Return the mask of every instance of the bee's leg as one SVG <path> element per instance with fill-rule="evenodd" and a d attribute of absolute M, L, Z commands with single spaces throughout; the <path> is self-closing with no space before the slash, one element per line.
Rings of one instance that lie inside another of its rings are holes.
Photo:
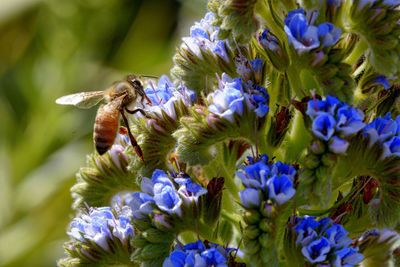
<path fill-rule="evenodd" d="M 132 134 L 130 129 L 128 121 L 124 113 L 124 111 L 122 108 L 120 112 L 124 122 L 128 131 L 128 133 L 131 143 L 135 150 L 135 151 L 142 161 L 144 162 L 144 156 L 142 151 L 136 140 Z"/>
<path fill-rule="evenodd" d="M 134 114 L 138 112 L 139 112 L 145 117 L 150 119 L 151 117 L 148 115 L 146 113 L 143 109 L 139 108 L 132 110 L 128 110 L 130 109 L 125 108 L 126 112 L 128 112 L 130 114 Z"/>

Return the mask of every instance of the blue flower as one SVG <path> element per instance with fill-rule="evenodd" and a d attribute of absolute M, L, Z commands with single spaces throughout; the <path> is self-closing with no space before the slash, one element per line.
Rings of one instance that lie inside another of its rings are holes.
<path fill-rule="evenodd" d="M 260 207 L 262 198 L 262 194 L 260 190 L 258 189 L 251 188 L 247 188 L 239 192 L 239 195 L 241 202 L 244 207 L 249 209 L 256 208 Z"/>
<path fill-rule="evenodd" d="M 276 175 L 267 180 L 268 194 L 268 198 L 275 201 L 278 205 L 281 205 L 285 203 L 293 197 L 296 191 L 293 186 L 293 182 L 292 181 L 289 177 L 285 175 L 277 176 Z"/>
<path fill-rule="evenodd" d="M 328 95 L 325 100 L 321 100 L 315 99 L 310 100 L 307 105 L 307 109 L 306 114 L 312 118 L 310 119 L 313 119 L 319 115 L 321 113 L 328 113 L 332 115 L 334 115 L 337 109 L 338 108 L 344 105 L 344 103 L 339 100 L 335 97 Z"/>
<path fill-rule="evenodd" d="M 399 125 L 398 124 L 396 120 L 392 120 L 391 118 L 391 114 L 389 113 L 383 117 L 379 117 L 375 119 L 364 128 L 364 134 L 370 138 L 370 143 L 371 145 L 377 142 L 381 142 L 382 143 L 388 140 L 397 134 Z"/>
<path fill-rule="evenodd" d="M 288 38 L 289 42 L 300 54 L 304 53 L 321 46 L 324 47 L 329 47 L 335 44 L 339 39 L 341 34 L 341 30 L 330 23 L 325 22 L 317 26 L 310 25 L 304 9 L 297 9 L 289 12 L 287 17 L 285 20 L 285 24 L 284 29 Z"/>
<path fill-rule="evenodd" d="M 197 202 L 198 198 L 202 195 L 206 194 L 207 190 L 198 184 L 191 181 L 189 176 L 182 178 L 182 177 L 171 179 L 170 177 L 165 171 L 157 169 L 153 173 L 151 179 L 144 177 L 142 178 L 141 187 L 142 192 L 137 192 L 133 194 L 134 198 L 134 202 L 131 203 L 137 211 L 134 211 L 134 217 L 142 218 L 152 212 L 154 207 L 156 207 L 170 215 L 175 214 L 179 216 L 183 215 L 181 207 L 183 203 Z"/>
<path fill-rule="evenodd" d="M 285 20 L 285 24 L 284 29 L 288 37 L 289 43 L 293 45 L 296 50 L 300 53 L 307 52 L 320 46 L 318 35 L 318 28 L 314 26 L 309 26 L 307 20 L 304 9 L 298 9 L 296 10 L 290 11 L 286 19 Z"/>
<path fill-rule="evenodd" d="M 99 246 L 104 250 L 110 252 L 112 251 L 109 246 L 109 240 L 112 240 L 117 237 L 122 244 L 127 245 L 130 238 L 134 236 L 134 229 L 128 217 L 122 214 L 114 215 L 110 207 L 100 207 L 98 208 L 91 208 L 87 214 L 83 214 L 79 217 L 76 218 L 71 222 L 68 233 L 72 238 L 83 243 L 84 243 L 90 247 L 92 242 Z"/>
<path fill-rule="evenodd" d="M 225 40 L 218 40 L 219 27 L 214 26 L 212 25 L 215 18 L 215 14 L 209 11 L 205 16 L 200 22 L 196 22 L 190 29 L 190 37 L 184 37 L 183 40 L 184 44 L 184 48 L 191 50 L 194 54 L 200 58 L 202 58 L 202 53 L 208 51 L 209 51 L 218 56 L 227 62 L 229 61 L 228 54 L 226 50 L 227 45 Z"/>
<path fill-rule="evenodd" d="M 386 90 L 390 88 L 390 84 L 387 78 L 385 77 L 387 76 L 382 75 L 378 75 L 375 79 L 375 83 L 382 85 Z"/>
<path fill-rule="evenodd" d="M 309 244 L 307 246 L 303 247 L 301 251 L 303 255 L 307 258 L 310 263 L 319 263 L 323 262 L 327 259 L 327 255 L 331 249 L 329 241 L 325 238 L 324 237 L 314 240 Z"/>
<path fill-rule="evenodd" d="M 222 76 L 222 80 L 221 82 L 223 86 L 221 90 L 217 90 L 209 95 L 208 98 L 209 102 L 213 103 L 208 107 L 209 111 L 210 111 L 232 122 L 234 121 L 234 114 L 242 115 L 244 110 L 244 97 L 242 85 L 242 79 L 238 78 L 233 79 L 224 73 Z"/>
<path fill-rule="evenodd" d="M 329 47 L 334 45 L 339 39 L 341 35 L 341 29 L 336 27 L 331 23 L 326 22 L 319 25 L 318 26 L 318 35 L 321 41 L 323 47 Z"/>
<path fill-rule="evenodd" d="M 211 243 L 210 242 L 204 243 L 199 240 L 198 241 L 182 246 L 176 246 L 175 250 L 164 260 L 163 267 L 184 267 L 188 266 L 199 267 L 206 267 L 210 266 L 227 267 L 228 260 L 229 254 L 233 249 L 229 248 L 225 248 L 217 244 Z"/>
<path fill-rule="evenodd" d="M 152 106 L 146 107 L 147 110 L 155 112 L 161 114 L 163 109 L 171 118 L 176 118 L 176 114 L 174 106 L 174 103 L 180 100 L 182 100 L 186 105 L 190 105 L 196 99 L 196 95 L 193 90 L 188 89 L 182 84 L 175 86 L 166 75 L 162 75 L 159 80 L 156 88 L 151 82 L 145 90 L 146 95 L 152 101 Z"/>
<path fill-rule="evenodd" d="M 269 104 L 269 96 L 265 88 L 261 86 L 257 85 L 252 85 L 254 84 L 250 81 L 249 80 L 246 84 L 246 89 L 247 87 L 249 93 L 248 100 L 250 108 L 255 112 L 257 116 L 261 118 L 266 116 L 265 115 L 268 113 L 269 109 L 268 102 Z"/>
<path fill-rule="evenodd" d="M 259 157 L 258 161 L 250 157 L 248 158 L 249 164 L 246 166 L 241 166 L 236 174 L 241 180 L 243 184 L 246 188 L 238 193 L 244 207 L 249 208 L 255 208 L 260 207 L 262 200 L 268 200 L 278 205 L 282 205 L 292 198 L 296 191 L 293 184 L 294 178 L 296 174 L 296 169 L 292 166 L 281 162 L 271 163 L 268 162 L 268 156 L 264 154 Z"/>
<path fill-rule="evenodd" d="M 244 185 L 249 188 L 257 188 L 264 189 L 266 186 L 266 182 L 270 174 L 270 168 L 268 165 L 268 156 L 264 156 L 260 157 L 259 161 L 254 162 L 254 158 L 250 158 L 250 165 L 244 166 L 235 173 L 241 180 Z"/>
<path fill-rule="evenodd" d="M 318 235 L 317 234 L 316 229 L 319 227 L 320 223 L 314 219 L 316 218 L 311 216 L 310 216 L 306 216 L 303 218 L 296 218 L 296 223 L 295 230 L 297 235 L 296 244 L 300 244 L 307 243 L 309 237 L 313 238 Z"/>
<path fill-rule="evenodd" d="M 166 75 L 162 75 L 159 80 L 156 88 L 153 88 L 151 84 L 151 86 L 146 88 L 145 91 L 146 94 L 150 99 L 153 105 L 158 105 L 165 104 L 173 95 L 174 85 Z"/>
<path fill-rule="evenodd" d="M 337 111 L 336 115 L 337 121 L 336 128 L 338 132 L 344 136 L 349 136 L 354 134 L 358 132 L 362 129 L 364 128 L 365 124 L 363 121 L 364 117 L 364 113 L 361 111 L 350 106 L 341 106 Z"/>
<path fill-rule="evenodd" d="M 153 197 L 145 193 L 139 192 L 135 192 L 133 193 L 132 194 L 132 199 L 129 201 L 127 201 L 127 205 L 132 208 L 133 218 L 136 219 L 143 219 L 145 218 L 152 213 L 154 209 L 154 205 L 155 201 L 154 201 Z"/>
<path fill-rule="evenodd" d="M 364 258 L 364 256 L 360 253 L 358 253 L 358 249 L 356 248 L 351 247 L 347 247 L 335 252 L 336 256 L 335 254 L 336 257 L 332 263 L 333 266 L 344 267 L 350 267 L 355 266 L 361 262 Z"/>
<path fill-rule="evenodd" d="M 327 113 L 320 113 L 315 119 L 312 124 L 312 132 L 318 137 L 323 140 L 328 141 L 333 135 L 335 131 L 336 122 L 333 116 Z"/>
<path fill-rule="evenodd" d="M 246 102 L 247 108 L 256 113 L 257 117 L 264 117 L 269 109 L 268 105 L 269 99 L 269 95 L 264 87 L 254 84 L 252 80 L 247 80 L 243 87 L 243 80 L 240 78 L 231 78 L 225 73 L 223 73 L 219 85 L 219 89 L 208 95 L 207 99 L 210 104 L 207 109 L 213 113 L 234 123 L 234 114 L 243 115 Z M 254 62 L 255 66 L 255 69 L 259 68 L 258 59 Z M 245 75 L 244 71 L 243 75 Z"/>
<path fill-rule="evenodd" d="M 271 167 L 271 173 L 275 175 L 285 175 L 289 176 L 291 180 L 294 180 L 295 176 L 297 172 L 295 167 L 292 165 L 287 164 L 279 161 L 276 161 Z"/>
<path fill-rule="evenodd" d="M 349 246 L 352 242 L 351 238 L 348 237 L 348 233 L 342 225 L 333 223 L 333 225 L 331 220 L 329 218 L 329 222 L 330 226 L 326 229 L 324 229 L 324 235 L 330 242 L 330 243 L 334 245 L 334 247 L 340 247 Z"/>
<path fill-rule="evenodd" d="M 207 189 L 204 188 L 200 185 L 194 182 L 189 177 L 187 178 L 175 178 L 174 180 L 179 186 L 178 192 L 181 196 L 184 201 L 187 202 L 193 202 L 197 203 L 200 196 L 204 195 L 207 193 Z"/>
<path fill-rule="evenodd" d="M 337 154 L 344 154 L 347 150 L 349 146 L 349 142 L 336 136 L 333 136 L 330 141 L 329 144 L 329 150 Z"/>
<path fill-rule="evenodd" d="M 301 218 L 297 217 L 294 229 L 297 235 L 296 244 L 301 250 L 304 257 L 311 263 L 331 264 L 331 266 L 343 266 L 350 267 L 359 264 L 363 258 L 362 254 L 357 253 L 358 249 L 357 247 L 352 247 L 352 241 L 347 232 L 341 225 L 335 223 L 329 218 L 323 218 L 317 221 L 315 217 L 308 216 Z"/>
<path fill-rule="evenodd" d="M 182 211 L 181 210 L 182 200 L 179 196 L 179 195 L 173 186 L 163 185 L 164 186 L 155 187 L 154 192 L 154 200 L 159 209 L 168 213 L 169 214 L 174 214 L 181 215 Z"/>
<path fill-rule="evenodd" d="M 349 137 L 361 131 L 365 127 L 364 118 L 364 113 L 360 110 L 352 107 L 332 96 L 327 96 L 325 100 L 321 100 L 313 99 L 308 102 L 306 114 L 312 119 L 312 133 L 318 138 L 328 142 L 329 150 L 337 154 L 342 154 L 346 152 L 349 145 L 349 141 L 346 141 L 346 137 Z"/>
<path fill-rule="evenodd" d="M 256 82 L 261 82 L 261 80 L 263 73 L 262 73 L 264 65 L 264 60 L 257 58 L 253 60 L 248 60 L 245 56 L 241 55 L 235 58 L 236 72 L 241 76 L 244 81 L 252 80 L 253 78 L 253 82 L 258 83 Z"/>
<path fill-rule="evenodd" d="M 395 136 L 390 139 L 390 140 L 383 143 L 384 152 L 383 153 L 383 157 L 387 157 L 393 155 L 400 157 L 400 138 L 399 136 Z"/>

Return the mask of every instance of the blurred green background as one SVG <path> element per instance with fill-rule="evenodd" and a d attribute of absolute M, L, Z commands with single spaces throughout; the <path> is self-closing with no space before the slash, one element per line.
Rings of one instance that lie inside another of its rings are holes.
<path fill-rule="evenodd" d="M 172 56 L 182 36 L 187 35 L 191 24 L 203 16 L 206 8 L 206 0 L 141 0 L 63 0 L 0 0 L 0 266 L 56 266 L 56 260 L 63 255 L 62 243 L 67 239 L 65 231 L 72 216 L 70 189 L 75 180 L 74 174 L 85 162 L 85 155 L 93 151 L 91 135 L 96 108 L 89 110 L 79 110 L 72 107 L 58 106 L 53 101 L 60 96 L 81 91 L 101 90 L 128 73 L 154 75 L 158 76 L 169 71 L 172 65 Z"/>

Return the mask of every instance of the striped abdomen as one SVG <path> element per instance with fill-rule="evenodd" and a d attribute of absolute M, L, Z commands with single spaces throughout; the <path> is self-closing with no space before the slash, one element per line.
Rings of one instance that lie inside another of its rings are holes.
<path fill-rule="evenodd" d="M 119 111 L 115 102 L 111 102 L 106 105 L 99 107 L 96 117 L 94 127 L 94 131 L 93 136 L 96 149 L 99 154 L 102 155 L 110 149 L 114 142 L 118 130 L 119 120 Z"/>

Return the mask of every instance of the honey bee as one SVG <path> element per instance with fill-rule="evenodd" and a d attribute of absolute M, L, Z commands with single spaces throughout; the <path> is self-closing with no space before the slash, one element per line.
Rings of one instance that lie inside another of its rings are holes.
<path fill-rule="evenodd" d="M 141 79 L 133 75 L 128 75 L 124 81 L 116 82 L 110 87 L 103 91 L 82 92 L 74 94 L 62 96 L 56 100 L 56 104 L 67 105 L 72 105 L 84 109 L 90 108 L 102 102 L 106 103 L 100 106 L 97 112 L 95 120 L 93 137 L 96 150 L 101 155 L 107 152 L 113 144 L 119 128 L 119 117 L 120 113 L 126 127 L 131 143 L 140 159 L 144 161 L 143 153 L 136 140 L 130 130 L 127 118 L 125 112 L 132 114 L 139 112 L 147 118 L 145 111 L 141 108 L 136 107 L 132 110 L 128 108 L 137 104 L 140 96 L 140 102 L 143 106 L 145 99 L 150 106 L 152 102 L 145 93 Z"/>

